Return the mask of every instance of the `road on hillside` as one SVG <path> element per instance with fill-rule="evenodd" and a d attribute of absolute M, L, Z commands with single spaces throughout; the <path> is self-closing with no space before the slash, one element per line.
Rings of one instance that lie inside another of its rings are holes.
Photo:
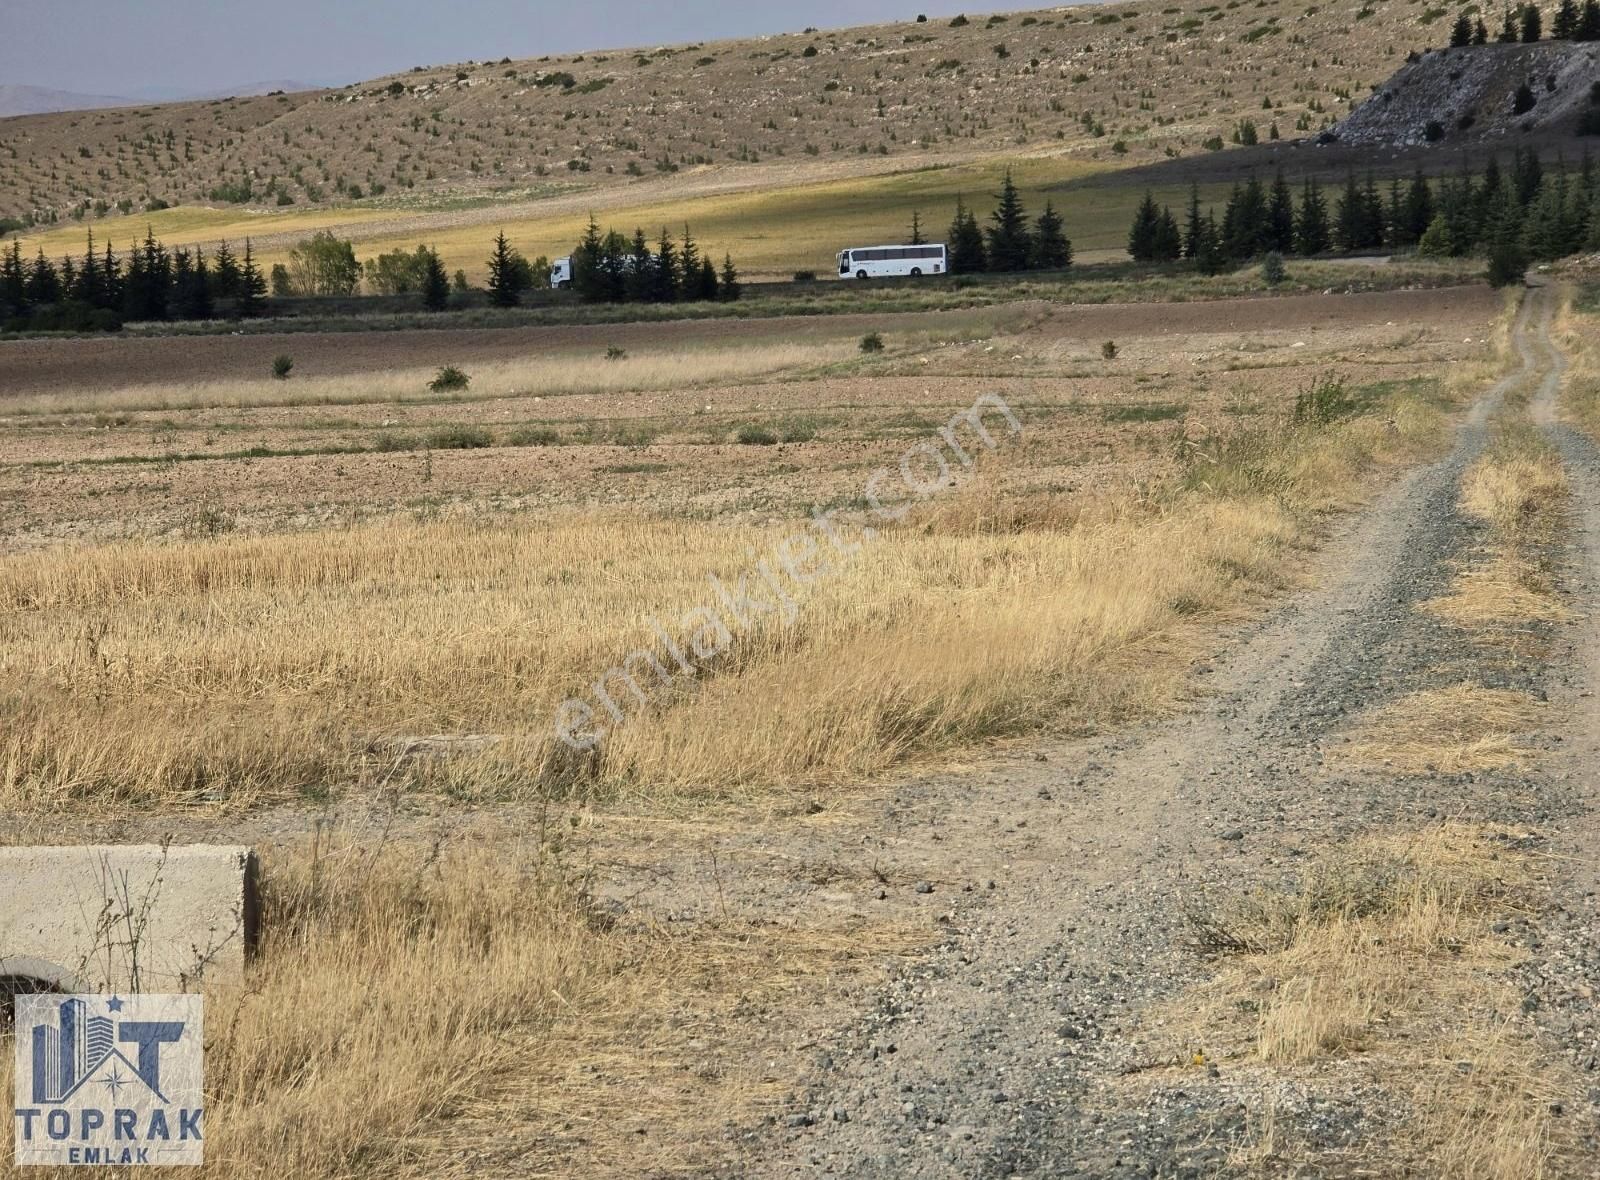
<path fill-rule="evenodd" d="M 1404 477 L 1345 526 L 1320 557 L 1317 582 L 1260 623 L 1209 673 L 1214 691 L 1191 713 L 1133 735 L 1043 748 L 1044 761 L 1014 769 L 997 804 L 1040 845 L 1028 864 L 1007 865 L 1006 888 L 952 914 L 953 938 L 932 961 L 893 981 L 870 1017 L 820 1046 L 794 1112 L 743 1139 L 748 1158 L 729 1174 L 775 1177 L 1173 1177 L 1229 1174 L 1229 1149 L 1257 1137 L 1259 1109 L 1228 1075 L 1200 1069 L 1141 1092 L 1120 1083 L 1145 1067 L 1129 1035 L 1135 1019 L 1201 977 L 1182 913 L 1184 901 L 1203 890 L 1285 884 L 1320 848 L 1371 832 L 1423 828 L 1443 817 L 1541 830 L 1557 865 L 1554 906 L 1532 919 L 1526 984 L 1535 998 L 1579 996 L 1600 971 L 1594 904 L 1596 762 L 1600 747 L 1600 456 L 1588 438 L 1556 422 L 1553 407 L 1564 362 L 1549 333 L 1555 293 L 1536 287 L 1525 296 L 1512 337 L 1520 365 L 1465 413 L 1449 456 Z M 1462 475 L 1490 439 L 1490 417 L 1510 392 L 1531 392 L 1533 418 L 1561 449 L 1577 505 L 1569 557 L 1579 625 L 1559 628 L 1549 661 L 1507 661 L 1463 643 L 1460 632 L 1415 607 L 1444 590 L 1481 538 L 1456 506 Z M 1564 731 L 1550 734 L 1535 772 L 1373 777 L 1324 759 L 1324 750 L 1358 713 L 1418 690 L 1467 679 L 1548 697 Z M 1386 1095 L 1332 1068 L 1314 1100 L 1289 1087 L 1279 1117 L 1301 1140 L 1319 1174 L 1365 1174 L 1352 1151 L 1405 1131 Z M 1594 1004 L 1538 1003 L 1536 1017 L 1581 1070 L 1595 1068 Z M 1599 1089 L 1581 1109 L 1563 1109 L 1581 1139 L 1600 1129 Z"/>

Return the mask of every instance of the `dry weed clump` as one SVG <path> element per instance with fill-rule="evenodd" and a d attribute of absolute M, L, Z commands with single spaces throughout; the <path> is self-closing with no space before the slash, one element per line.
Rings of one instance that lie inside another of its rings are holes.
<path fill-rule="evenodd" d="M 1448 774 L 1495 769 L 1517 764 L 1525 756 L 1517 738 L 1537 728 L 1540 718 L 1540 704 L 1527 693 L 1463 683 L 1415 692 L 1374 710 L 1357 724 L 1341 756 L 1403 774 L 1438 772 Z"/>

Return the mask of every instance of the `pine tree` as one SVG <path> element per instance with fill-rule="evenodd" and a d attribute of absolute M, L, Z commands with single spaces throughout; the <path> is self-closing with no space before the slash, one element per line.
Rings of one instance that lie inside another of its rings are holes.
<path fill-rule="evenodd" d="M 124 314 L 129 320 L 144 321 L 162 321 L 168 317 L 168 300 L 172 282 L 170 258 L 165 249 L 154 239 L 152 230 L 147 227 L 147 235 L 142 244 L 130 253 L 129 274 L 124 288 L 123 303 Z"/>
<path fill-rule="evenodd" d="M 1183 254 L 1183 236 L 1169 206 L 1164 206 L 1157 224 L 1155 236 L 1154 249 L 1155 259 L 1160 262 L 1171 262 L 1179 260 Z"/>
<path fill-rule="evenodd" d="M 448 305 L 450 290 L 449 280 L 436 249 L 430 248 L 426 255 L 421 286 L 424 309 L 436 312 L 445 310 Z"/>
<path fill-rule="evenodd" d="M 1557 40 L 1571 40 L 1575 39 L 1579 23 L 1579 9 L 1573 0 L 1561 0 L 1552 24 L 1552 37 Z"/>
<path fill-rule="evenodd" d="M 671 302 L 676 298 L 679 282 L 678 260 L 676 246 L 667 229 L 663 227 L 658 245 L 653 273 L 654 283 L 651 299 L 656 302 Z"/>
<path fill-rule="evenodd" d="M 684 299 L 694 299 L 699 286 L 699 279 L 701 272 L 701 261 L 698 247 L 690 232 L 689 227 L 686 223 L 679 252 L 681 280 L 679 286 L 678 297 Z"/>
<path fill-rule="evenodd" d="M 1194 184 L 1191 189 L 1183 241 L 1183 254 L 1186 259 L 1197 259 L 1204 230 L 1204 224 L 1200 210 L 1198 186 Z"/>
<path fill-rule="evenodd" d="M 1473 46 L 1482 46 L 1487 44 L 1488 40 L 1488 29 L 1480 16 L 1475 21 L 1472 39 Z"/>
<path fill-rule="evenodd" d="M 1317 183 L 1308 179 L 1304 184 L 1295 227 L 1296 252 L 1307 256 L 1325 253 L 1331 246 L 1331 234 L 1326 202 Z"/>
<path fill-rule="evenodd" d="M 637 227 L 632 239 L 625 285 L 627 300 L 642 302 L 649 300 L 655 287 L 655 259 L 641 226 Z"/>
<path fill-rule="evenodd" d="M 1196 261 L 1198 270 L 1206 276 L 1221 274 L 1227 267 L 1228 260 L 1224 249 L 1220 232 L 1213 212 L 1209 210 L 1202 224 L 1197 247 Z"/>
<path fill-rule="evenodd" d="M 213 286 L 215 295 L 219 298 L 230 299 L 238 298 L 240 291 L 240 272 L 238 264 L 228 243 L 224 238 L 218 246 L 213 263 Z"/>
<path fill-rule="evenodd" d="M 719 283 L 716 266 L 708 255 L 703 258 L 700 267 L 700 275 L 697 287 L 696 298 L 705 301 L 713 301 L 719 298 Z"/>
<path fill-rule="evenodd" d="M 20 253 L 20 242 L 14 239 L 11 248 L 0 262 L 0 325 L 10 319 L 22 317 L 28 309 L 27 290 L 27 272 Z"/>
<path fill-rule="evenodd" d="M 1264 188 L 1253 174 L 1244 186 L 1236 185 L 1225 209 L 1221 232 L 1222 236 L 1221 246 L 1225 254 L 1232 260 L 1241 261 L 1251 259 L 1263 251 L 1267 229 L 1267 205 Z"/>
<path fill-rule="evenodd" d="M 1502 43 L 1513 43 L 1519 40 L 1518 26 L 1516 13 L 1509 7 L 1505 7 L 1502 28 L 1498 36 L 1498 41 Z"/>
<path fill-rule="evenodd" d="M 1406 194 L 1401 212 L 1407 244 L 1417 244 L 1432 223 L 1436 215 L 1436 205 L 1431 188 L 1419 169 L 1414 175 Z"/>
<path fill-rule="evenodd" d="M 1280 167 L 1275 176 L 1267 208 L 1267 228 L 1265 246 L 1269 250 L 1284 254 L 1293 254 L 1295 247 L 1295 219 L 1293 195 Z"/>
<path fill-rule="evenodd" d="M 1037 219 L 1032 245 L 1031 265 L 1037 269 L 1058 270 L 1070 266 L 1072 259 L 1071 243 L 1065 235 L 1061 216 L 1054 210 L 1052 201 L 1047 200 L 1044 209 Z"/>
<path fill-rule="evenodd" d="M 1135 262 L 1147 263 L 1155 260 L 1155 241 L 1159 223 L 1159 209 L 1148 189 L 1137 209 L 1129 232 L 1128 252 Z"/>
<path fill-rule="evenodd" d="M 948 269 L 952 274 L 978 273 L 987 269 L 987 256 L 982 233 L 972 211 L 964 205 L 962 198 L 958 194 L 956 210 L 949 232 Z"/>
<path fill-rule="evenodd" d="M 615 230 L 608 230 L 602 241 L 596 276 L 598 285 L 593 298 L 599 301 L 617 303 L 625 301 L 627 294 L 627 262 L 630 252 L 630 244 L 628 239 Z"/>
<path fill-rule="evenodd" d="M 87 230 L 87 243 L 83 263 L 77 272 L 76 278 L 70 293 L 71 298 L 90 307 L 99 308 L 106 306 L 104 284 L 101 277 L 101 267 L 95 251 L 92 229 Z"/>
<path fill-rule="evenodd" d="M 731 259 L 731 254 L 725 253 L 724 261 L 721 268 L 719 287 L 719 297 L 722 301 L 729 302 L 739 300 L 742 290 L 738 280 L 738 273 Z"/>
<path fill-rule="evenodd" d="M 1457 18 L 1453 26 L 1450 39 L 1450 44 L 1452 48 L 1466 47 L 1471 43 L 1473 31 L 1470 19 L 1466 13 L 1462 12 Z"/>
<path fill-rule="evenodd" d="M 1524 43 L 1535 43 L 1542 39 L 1542 17 L 1539 9 L 1534 3 L 1528 3 L 1523 6 L 1521 17 L 1520 40 Z"/>
<path fill-rule="evenodd" d="M 103 308 L 112 309 L 120 307 L 123 293 L 122 267 L 109 240 L 106 245 L 100 270 L 104 296 Z"/>
<path fill-rule="evenodd" d="M 990 271 L 1003 272 L 1027 270 L 1031 251 L 1027 216 L 1023 208 L 1019 192 L 1008 168 L 1003 177 L 1001 193 L 996 194 L 997 206 L 990 219 L 994 223 L 987 230 L 988 262 Z"/>
<path fill-rule="evenodd" d="M 1581 13 L 1574 36 L 1575 40 L 1586 42 L 1600 40 L 1600 0 L 1586 0 Z"/>
<path fill-rule="evenodd" d="M 909 245 L 920 245 L 925 244 L 925 240 L 922 234 L 920 223 L 920 216 L 919 211 L 914 209 L 911 223 Z"/>
<path fill-rule="evenodd" d="M 518 306 L 521 297 L 517 272 L 516 253 L 501 230 L 496 236 L 493 252 L 488 261 L 488 273 L 487 288 L 491 305 L 502 308 Z"/>
<path fill-rule="evenodd" d="M 247 238 L 242 264 L 240 268 L 235 313 L 242 318 L 253 318 L 261 315 L 265 312 L 266 282 L 264 276 L 254 261 L 251 240 Z"/>
<path fill-rule="evenodd" d="M 603 241 L 596 219 L 591 212 L 584 234 L 572 255 L 572 287 L 583 300 L 590 302 L 603 298 L 600 270 L 602 261 Z"/>
<path fill-rule="evenodd" d="M 26 286 L 26 302 L 35 308 L 53 305 L 59 302 L 62 294 L 57 269 L 48 259 L 41 248 L 29 271 Z"/>

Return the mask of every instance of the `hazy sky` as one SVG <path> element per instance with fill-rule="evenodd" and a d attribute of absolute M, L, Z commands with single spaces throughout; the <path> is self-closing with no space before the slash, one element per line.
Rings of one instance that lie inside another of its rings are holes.
<path fill-rule="evenodd" d="M 1028 7 L 1027 0 L 930 4 L 927 0 L 556 0 L 257 0 L 24 0 L 7 11 L 0 40 L 0 83 L 29 84 L 86 93 L 138 97 L 212 91 L 259 81 L 285 79 L 324 84 L 345 83 L 421 65 L 689 41 L 909 19 Z"/>

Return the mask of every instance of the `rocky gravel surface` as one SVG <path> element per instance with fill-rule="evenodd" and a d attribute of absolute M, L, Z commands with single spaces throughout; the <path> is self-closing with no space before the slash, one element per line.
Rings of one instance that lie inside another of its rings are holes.
<path fill-rule="evenodd" d="M 1456 509 L 1461 475 L 1487 442 L 1490 415 L 1509 391 L 1538 385 L 1545 420 L 1561 367 L 1548 337 L 1549 293 L 1536 290 L 1524 306 L 1515 337 L 1524 363 L 1469 412 L 1450 456 L 1401 480 L 1326 549 L 1320 583 L 1258 626 L 1209 673 L 1215 692 L 1187 717 L 1114 740 L 1049 749 L 1004 785 L 1037 848 L 995 891 L 977 888 L 950 898 L 950 941 L 932 960 L 894 980 L 869 1016 L 822 1043 L 792 1111 L 742 1135 L 738 1175 L 890 1177 L 1194 1177 L 1228 1174 L 1268 1095 L 1217 1062 L 1135 1092 L 1117 1082 L 1148 1067 L 1134 1033 L 1141 1015 L 1201 976 L 1182 918 L 1185 899 L 1213 890 L 1287 882 L 1318 848 L 1369 832 L 1420 827 L 1442 816 L 1504 827 L 1504 838 L 1564 856 L 1552 906 L 1498 932 L 1536 951 L 1521 970 L 1524 1007 L 1599 1087 L 1593 989 L 1600 972 L 1595 906 L 1592 752 L 1600 749 L 1600 632 L 1592 625 L 1536 625 L 1534 639 L 1555 653 L 1547 664 L 1476 643 L 1415 607 L 1443 590 L 1479 541 L 1477 526 Z M 1344 731 L 1359 713 L 1411 692 L 1467 680 L 1528 692 L 1550 703 L 1551 729 L 1541 736 L 1537 771 L 1375 776 L 1337 757 Z M 1314 1091 L 1286 1084 L 1270 1095 L 1278 1125 L 1320 1175 L 1382 1175 L 1383 1142 L 1404 1132 L 1404 1109 L 1372 1082 L 1332 1064 Z M 1581 618 L 1600 591 L 1600 510 L 1600 456 L 1586 439 L 1550 424 L 1574 473 L 1575 501 L 1584 508 L 1567 580 Z M 1561 1114 L 1578 1140 L 1593 1143 L 1600 1125 L 1600 1088 Z"/>

